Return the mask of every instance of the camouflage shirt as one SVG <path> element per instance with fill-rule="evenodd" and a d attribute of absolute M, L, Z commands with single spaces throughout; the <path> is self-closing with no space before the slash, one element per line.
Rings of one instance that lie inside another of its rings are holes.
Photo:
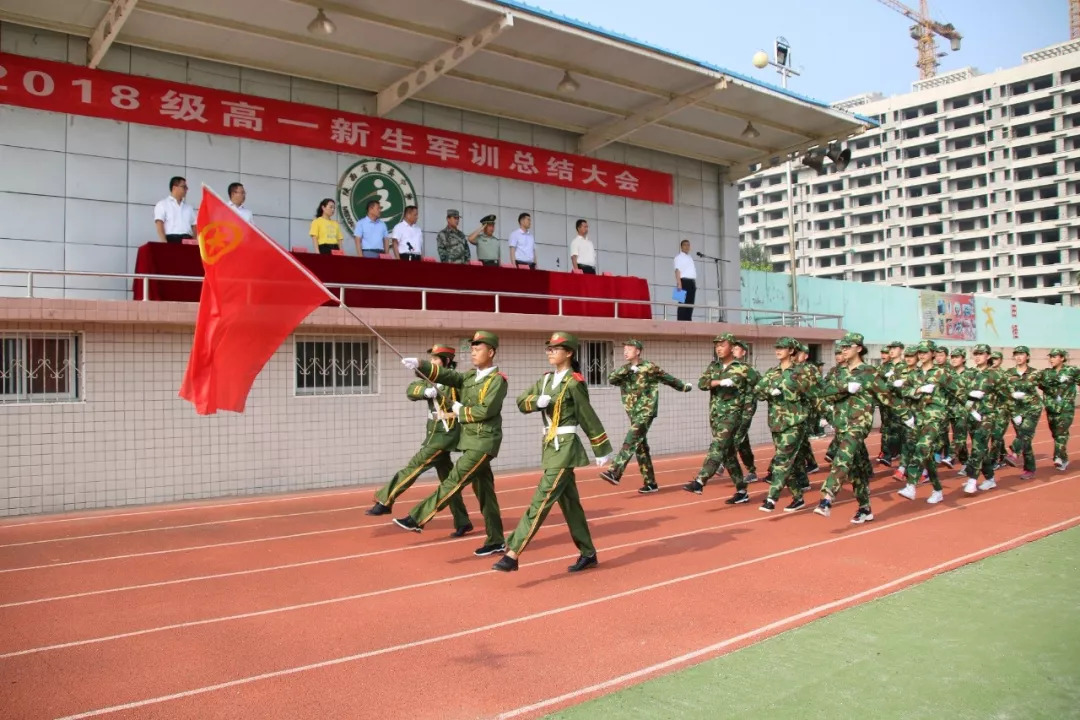
<path fill-rule="evenodd" d="M 440 262 L 449 263 L 468 264 L 471 258 L 468 240 L 465 234 L 457 229 L 448 225 L 439 232 L 436 238 L 438 254 Z"/>
<path fill-rule="evenodd" d="M 1040 388 L 1043 392 L 1045 405 L 1048 413 L 1060 413 L 1072 410 L 1075 406 L 1077 385 L 1080 384 L 1080 368 L 1064 364 L 1060 370 L 1046 369 L 1040 371 L 1038 383 Z"/>
<path fill-rule="evenodd" d="M 877 368 L 864 363 L 853 369 L 846 366 L 838 366 L 830 371 L 823 383 L 821 394 L 821 400 L 832 409 L 832 423 L 838 432 L 858 435 L 864 438 L 872 430 L 875 404 L 880 402 L 878 397 L 890 394 L 888 385 Z M 862 386 L 856 393 L 848 393 L 848 384 L 855 381 Z"/>
<path fill-rule="evenodd" d="M 710 422 L 714 429 L 720 426 L 729 426 L 741 422 L 746 390 L 750 385 L 750 376 L 747 365 L 737 360 L 732 360 L 726 367 L 720 360 L 714 360 L 707 367 L 699 379 L 698 389 L 710 392 L 709 414 Z M 713 380 L 720 381 L 729 380 L 733 383 L 731 387 L 721 386 L 712 387 Z"/>
<path fill-rule="evenodd" d="M 1007 393 L 1009 396 L 1010 414 L 1025 415 L 1041 412 L 1044 406 L 1042 398 L 1038 391 L 1040 376 L 1040 371 L 1029 367 L 1026 373 L 1021 375 L 1016 368 L 1011 368 L 1005 372 L 1005 378 L 1008 385 Z M 1018 399 L 1012 397 L 1012 393 L 1024 393 L 1025 397 Z"/>
<path fill-rule="evenodd" d="M 754 368 L 748 364 L 744 364 L 747 370 L 748 381 L 742 395 L 742 409 L 744 421 L 756 412 L 758 400 L 754 392 L 757 385 L 761 379 L 761 374 Z"/>
<path fill-rule="evenodd" d="M 811 379 L 802 366 L 795 364 L 785 369 L 780 366 L 773 367 L 763 375 L 756 388 L 756 397 L 769 403 L 768 421 L 771 432 L 778 433 L 806 422 L 809 414 L 810 401 L 807 394 L 811 388 Z"/>
<path fill-rule="evenodd" d="M 632 370 L 632 366 L 627 364 L 614 371 L 609 377 L 609 384 L 620 388 L 624 408 L 632 422 L 655 418 L 658 413 L 659 384 L 664 384 L 683 392 L 693 389 L 691 385 L 665 372 L 659 366 L 644 360 L 637 365 L 637 371 Z"/>
<path fill-rule="evenodd" d="M 949 399 L 953 392 L 953 382 L 944 368 L 939 365 L 933 365 L 928 369 L 917 367 L 911 371 L 903 388 L 903 395 L 907 399 L 914 414 L 917 425 L 939 424 L 948 415 Z M 927 385 L 933 385 L 933 390 L 927 393 L 920 392 L 920 388 Z"/>
<path fill-rule="evenodd" d="M 958 383 L 959 388 L 956 394 L 965 397 L 964 405 L 969 413 L 974 411 L 984 418 L 993 419 L 1003 415 L 1009 400 L 1006 382 L 1001 371 L 987 366 L 981 370 L 977 367 L 970 368 L 971 373 L 960 376 Z M 980 398 L 970 396 L 973 391 L 980 392 L 984 395 Z"/>

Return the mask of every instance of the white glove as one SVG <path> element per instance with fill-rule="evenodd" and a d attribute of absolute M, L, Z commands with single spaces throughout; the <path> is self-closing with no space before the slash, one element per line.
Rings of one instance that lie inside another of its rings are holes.
<path fill-rule="evenodd" d="M 550 403 L 551 399 L 550 395 L 545 394 L 538 397 L 537 402 L 537 407 L 542 409 L 547 407 Z"/>
<path fill-rule="evenodd" d="M 719 387 L 734 387 L 734 382 L 731 378 L 726 378 L 719 381 Z"/>
<path fill-rule="evenodd" d="M 914 416 L 910 416 L 903 424 L 912 429 L 916 428 L 915 427 L 915 420 Z"/>
<path fill-rule="evenodd" d="M 1011 397 L 1016 400 L 1022 400 L 1026 397 L 1026 393 L 1019 391 L 1011 393 Z"/>
<path fill-rule="evenodd" d="M 893 370 L 889 370 L 885 375 L 884 377 L 887 378 L 889 378 L 893 376 L 894 372 Z"/>
<path fill-rule="evenodd" d="M 1022 424 L 1023 420 L 1023 418 L 1021 415 L 1017 415 L 1012 418 L 1014 424 L 1018 427 Z"/>
<path fill-rule="evenodd" d="M 418 359 L 414 358 L 402 358 L 401 362 L 404 366 L 410 370 L 416 370 L 419 365 Z"/>
<path fill-rule="evenodd" d="M 452 410 L 455 415 L 460 415 L 461 410 L 464 406 L 459 402 L 454 402 L 452 406 Z"/>
<path fill-rule="evenodd" d="M 689 383 L 685 383 L 683 388 L 683 392 L 690 392 L 693 388 L 693 386 Z"/>
<path fill-rule="evenodd" d="M 597 457 L 595 458 L 596 466 L 599 467 L 603 467 L 608 463 L 610 459 L 610 455 L 604 455 L 606 456 Z"/>
<path fill-rule="evenodd" d="M 854 394 L 858 392 L 862 387 L 861 383 L 857 382 L 849 382 L 847 385 L 847 390 L 849 394 Z"/>
<path fill-rule="evenodd" d="M 770 395 L 774 396 L 779 396 L 783 393 L 782 392 L 779 388 L 772 388 L 774 389 L 770 390 Z"/>
<path fill-rule="evenodd" d="M 976 422 L 981 422 L 982 418 L 981 414 L 976 411 L 973 410 L 970 415 L 974 418 Z"/>
<path fill-rule="evenodd" d="M 630 369 L 631 369 L 632 372 L 637 373 L 639 370 L 639 366 L 637 365 L 632 365 Z"/>
<path fill-rule="evenodd" d="M 1071 382 L 1070 378 L 1066 375 L 1062 374 L 1058 379 L 1060 384 L 1068 384 Z"/>
<path fill-rule="evenodd" d="M 425 389 L 423 394 L 426 398 L 430 399 L 434 399 L 438 396 L 438 392 L 436 388 L 432 386 Z"/>
<path fill-rule="evenodd" d="M 824 428 L 828 426 L 828 422 L 826 419 L 822 418 L 819 423 L 820 427 Z"/>
<path fill-rule="evenodd" d="M 919 392 L 925 394 L 930 394 L 934 392 L 935 386 L 934 384 L 928 384 L 921 386 L 918 390 Z"/>
<path fill-rule="evenodd" d="M 976 390 L 968 392 L 968 396 L 972 398 L 981 400 L 985 395 L 984 391 Z"/>
<path fill-rule="evenodd" d="M 905 384 L 905 380 L 903 379 L 899 379 L 895 381 L 892 384 L 894 388 L 900 388 Z"/>

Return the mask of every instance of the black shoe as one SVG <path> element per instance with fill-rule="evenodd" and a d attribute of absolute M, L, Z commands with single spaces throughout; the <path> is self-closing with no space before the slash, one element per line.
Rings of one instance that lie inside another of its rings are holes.
<path fill-rule="evenodd" d="M 804 508 L 806 504 L 803 498 L 795 499 L 783 510 L 786 512 L 795 512 Z"/>
<path fill-rule="evenodd" d="M 616 486 L 620 484 L 620 478 L 611 470 L 605 470 L 600 473 L 600 478 L 611 484 Z"/>
<path fill-rule="evenodd" d="M 800 485 L 800 490 L 804 492 L 806 492 L 812 490 L 812 485 L 808 482 Z"/>
<path fill-rule="evenodd" d="M 889 458 L 883 456 L 879 456 L 876 460 L 880 464 L 887 468 L 892 468 L 892 460 Z"/>
<path fill-rule="evenodd" d="M 505 572 L 518 571 L 518 560 L 505 555 L 491 567 L 496 571 Z"/>
<path fill-rule="evenodd" d="M 805 471 L 809 474 L 817 473 L 820 469 L 818 463 L 808 464 Z"/>
<path fill-rule="evenodd" d="M 422 527 L 418 525 L 414 519 L 410 516 L 406 516 L 403 518 L 393 520 L 394 524 L 404 529 L 413 531 L 418 533 L 422 531 Z"/>
<path fill-rule="evenodd" d="M 658 492 L 659 488 L 657 484 L 653 483 L 651 484 L 647 484 L 640 488 L 639 487 L 638 494 L 649 494 Z"/>
<path fill-rule="evenodd" d="M 473 555 L 480 556 L 486 556 L 501 552 L 505 552 L 505 543 L 499 542 L 501 543 L 496 543 L 485 545 L 475 550 Z"/>
<path fill-rule="evenodd" d="M 725 504 L 733 505 L 738 504 L 743 504 L 749 502 L 749 493 L 745 490 L 738 490 L 729 498 L 725 502 Z"/>
<path fill-rule="evenodd" d="M 750 471 L 744 478 L 746 483 L 753 483 L 758 481 L 759 479 L 754 471 Z"/>
<path fill-rule="evenodd" d="M 775 509 L 776 503 L 772 498 L 766 498 L 758 509 L 764 512 L 771 512 Z"/>
<path fill-rule="evenodd" d="M 373 506 L 365 512 L 366 515 L 373 516 L 379 516 L 391 513 L 391 508 L 379 502 L 375 502 Z"/>
<path fill-rule="evenodd" d="M 581 571 L 590 567 L 596 566 L 598 563 L 596 555 L 587 556 L 581 555 L 575 563 L 567 568 L 568 572 L 572 573 Z"/>
<path fill-rule="evenodd" d="M 471 523 L 455 529 L 454 533 L 451 533 L 451 537 L 462 537 L 466 535 L 474 530 L 474 527 Z"/>
<path fill-rule="evenodd" d="M 853 524 L 862 524 L 866 522 L 872 521 L 874 517 L 870 508 L 866 508 L 860 507 L 850 522 Z"/>
<path fill-rule="evenodd" d="M 683 488 L 685 491 L 700 495 L 702 494 L 704 486 L 699 480 L 695 479 L 695 480 L 683 486 Z"/>

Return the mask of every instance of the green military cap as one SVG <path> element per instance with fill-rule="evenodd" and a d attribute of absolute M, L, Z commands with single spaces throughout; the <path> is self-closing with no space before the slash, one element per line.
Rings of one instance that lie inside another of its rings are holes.
<path fill-rule="evenodd" d="M 864 346 L 864 336 L 860 333 L 850 332 L 845 334 L 838 344 L 840 346 L 844 347 L 856 345 Z"/>
<path fill-rule="evenodd" d="M 1068 353 L 1063 349 L 1059 348 L 1054 348 L 1049 351 L 1049 356 L 1057 356 L 1061 357 L 1066 358 L 1068 357 Z"/>
<path fill-rule="evenodd" d="M 434 344 L 429 351 L 429 355 L 448 355 L 452 357 L 456 355 L 456 349 L 448 344 Z"/>
<path fill-rule="evenodd" d="M 728 342 L 732 344 L 737 344 L 737 341 L 735 337 L 732 333 L 724 333 L 714 337 L 713 342 L 714 344 L 722 342 Z"/>
<path fill-rule="evenodd" d="M 798 343 L 798 348 L 799 352 L 806 354 L 809 354 L 809 347 L 804 343 L 799 342 L 801 343 Z"/>
<path fill-rule="evenodd" d="M 489 331 L 481 330 L 477 330 L 474 334 L 470 341 L 470 345 L 485 344 L 493 349 L 497 349 L 499 344 L 499 340 L 497 335 Z"/>
<path fill-rule="evenodd" d="M 822 361 L 817 361 L 813 364 L 819 368 L 821 368 L 826 364 Z"/>
<path fill-rule="evenodd" d="M 1028 346 L 1024 345 L 1018 345 L 1013 349 L 1013 354 L 1026 354 L 1030 355 L 1030 350 Z"/>
<path fill-rule="evenodd" d="M 904 356 L 907 357 L 916 356 L 916 346 L 913 345 L 905 347 L 904 352 Z"/>
<path fill-rule="evenodd" d="M 481 223 L 485 225 L 488 224 L 494 224 L 496 221 L 496 215 L 490 214 L 485 216 L 481 219 Z"/>
<path fill-rule="evenodd" d="M 934 351 L 936 353 L 943 353 L 948 354 L 949 350 L 946 346 L 940 345 L 936 345 Z"/>
<path fill-rule="evenodd" d="M 1003 359 L 1003 354 L 999 351 L 995 351 L 990 354 L 992 359 L 996 359 L 1000 360 Z"/>
<path fill-rule="evenodd" d="M 578 351 L 579 343 L 575 335 L 565 332 L 557 331 L 551 335 L 546 344 L 547 347 L 563 347 L 575 353 L 575 355 Z"/>
<path fill-rule="evenodd" d="M 977 344 L 972 351 L 973 354 L 990 354 L 991 350 L 988 344 Z"/>
<path fill-rule="evenodd" d="M 448 209 L 446 215 L 447 218 L 461 218 L 460 212 L 456 209 Z"/>
<path fill-rule="evenodd" d="M 893 340 L 885 347 L 890 348 L 905 348 L 905 344 L 902 342 L 897 340 Z"/>
<path fill-rule="evenodd" d="M 749 352 L 750 348 L 749 344 L 743 340 L 736 340 L 735 343 L 736 346 L 741 348 L 745 351 Z"/>
<path fill-rule="evenodd" d="M 923 340 L 918 343 L 915 348 L 916 352 L 933 352 L 935 348 L 934 343 L 929 340 Z"/>
<path fill-rule="evenodd" d="M 639 340 L 631 338 L 623 341 L 623 346 L 628 346 L 633 347 L 639 350 L 639 351 L 643 351 L 643 343 Z"/>
<path fill-rule="evenodd" d="M 784 349 L 799 350 L 800 344 L 794 338 L 788 337 L 781 337 L 775 343 L 774 347 L 780 349 Z"/>
<path fill-rule="evenodd" d="M 962 348 L 954 348 L 949 355 L 952 357 L 961 357 L 966 358 L 966 351 Z"/>

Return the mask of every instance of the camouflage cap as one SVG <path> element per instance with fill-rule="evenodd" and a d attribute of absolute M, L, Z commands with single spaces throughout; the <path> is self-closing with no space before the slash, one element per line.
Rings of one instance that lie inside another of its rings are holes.
<path fill-rule="evenodd" d="M 967 352 L 962 348 L 953 348 L 950 353 L 950 357 L 959 357 L 966 358 Z"/>
<path fill-rule="evenodd" d="M 816 361 L 813 363 L 816 367 L 821 368 L 825 365 L 824 361 Z"/>
<path fill-rule="evenodd" d="M 1049 356 L 1057 356 L 1061 357 L 1066 358 L 1068 357 L 1068 353 L 1064 349 L 1058 348 L 1054 348 L 1049 351 Z"/>
<path fill-rule="evenodd" d="M 881 350 L 880 348 L 880 352 L 883 356 L 889 354 L 890 350 L 891 349 L 887 346 L 882 346 Z"/>
<path fill-rule="evenodd" d="M 913 345 L 905 347 L 904 352 L 904 357 L 914 357 L 916 354 L 916 345 Z"/>
<path fill-rule="evenodd" d="M 936 353 L 945 353 L 946 355 L 949 353 L 949 349 L 945 346 L 941 345 L 936 345 L 934 351 Z"/>
<path fill-rule="evenodd" d="M 886 347 L 891 349 L 892 348 L 904 348 L 905 344 L 898 340 L 894 340 L 889 343 Z"/>
<path fill-rule="evenodd" d="M 446 213 L 446 218 L 461 218 L 460 212 L 456 209 L 448 209 Z"/>
<path fill-rule="evenodd" d="M 1013 354 L 1026 354 L 1030 355 L 1030 350 L 1028 346 L 1024 345 L 1018 345 L 1013 349 Z"/>
<path fill-rule="evenodd" d="M 547 347 L 563 347 L 577 354 L 579 345 L 578 339 L 575 335 L 565 332 L 557 331 L 551 335 L 546 344 Z"/>
<path fill-rule="evenodd" d="M 715 344 L 722 342 L 727 342 L 733 345 L 737 343 L 735 336 L 731 333 L 724 333 L 714 337 L 712 342 Z"/>
<path fill-rule="evenodd" d="M 749 344 L 743 340 L 735 340 L 735 346 L 741 348 L 745 351 L 749 352 L 750 348 Z"/>
<path fill-rule="evenodd" d="M 844 335 L 839 342 L 837 346 L 850 346 L 857 345 L 864 346 L 864 337 L 861 333 L 849 332 Z"/>
<path fill-rule="evenodd" d="M 775 342 L 774 347 L 780 349 L 784 349 L 799 350 L 800 344 L 794 338 L 788 337 L 781 337 Z"/>
<path fill-rule="evenodd" d="M 989 344 L 978 344 L 973 347 L 972 354 L 990 354 L 991 350 Z"/>
<path fill-rule="evenodd" d="M 452 357 L 456 355 L 456 348 L 453 347 L 447 344 L 439 344 L 437 343 L 430 348 L 429 353 L 431 355 L 448 355 Z"/>
<path fill-rule="evenodd" d="M 626 346 L 633 347 L 640 351 L 643 351 L 643 345 L 642 341 L 635 339 L 631 338 L 623 341 L 623 346 L 626 347 Z"/>
<path fill-rule="evenodd" d="M 470 345 L 485 344 L 493 349 L 497 349 L 499 344 L 498 336 L 490 331 L 478 330 L 474 334 L 470 341 Z"/>
<path fill-rule="evenodd" d="M 799 342 L 798 348 L 799 352 L 805 354 L 809 354 L 809 347 L 804 343 Z"/>
<path fill-rule="evenodd" d="M 929 340 L 923 340 L 918 343 L 915 348 L 916 352 L 934 352 L 935 348 L 934 343 Z"/>
<path fill-rule="evenodd" d="M 994 351 L 989 355 L 993 359 L 1002 360 L 1003 358 L 1003 354 L 999 351 Z"/>

